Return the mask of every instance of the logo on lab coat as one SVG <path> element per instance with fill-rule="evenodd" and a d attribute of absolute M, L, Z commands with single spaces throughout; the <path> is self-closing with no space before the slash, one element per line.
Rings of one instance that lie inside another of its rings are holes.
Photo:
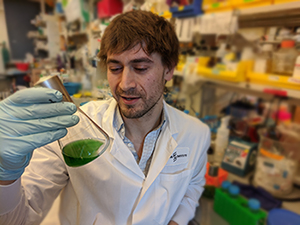
<path fill-rule="evenodd" d="M 172 160 L 173 158 L 173 162 L 176 162 L 178 158 L 183 157 L 187 157 L 187 154 L 177 154 L 177 152 L 174 152 L 170 157 Z"/>

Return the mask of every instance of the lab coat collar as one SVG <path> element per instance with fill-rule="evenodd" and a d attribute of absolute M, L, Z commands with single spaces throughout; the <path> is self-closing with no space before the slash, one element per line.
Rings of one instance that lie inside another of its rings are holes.
<path fill-rule="evenodd" d="M 172 111 L 170 110 L 171 106 L 169 105 L 164 101 L 163 100 L 163 104 L 165 116 L 167 123 L 166 123 L 168 128 L 169 126 L 169 131 L 170 131 L 172 136 L 175 138 L 175 135 L 178 134 L 178 130 L 179 130 L 177 126 L 177 123 L 173 122 L 177 120 L 173 120 L 171 123 L 170 118 L 172 118 L 174 116 Z"/>
<path fill-rule="evenodd" d="M 106 129 L 105 131 L 106 131 L 109 137 L 113 139 L 115 138 L 114 133 L 113 120 L 115 112 L 116 106 L 117 108 L 117 103 L 114 98 L 111 98 L 109 101 L 109 105 L 106 111 L 104 112 L 103 117 L 103 124 Z"/>
<path fill-rule="evenodd" d="M 163 104 L 166 122 L 163 127 L 163 130 L 160 135 L 157 141 L 156 145 L 160 150 L 155 149 L 153 155 L 152 162 L 150 166 L 148 175 L 145 180 L 145 184 L 140 197 L 141 198 L 167 163 L 170 157 L 177 145 L 175 139 L 179 129 L 174 121 L 176 121 L 170 106 L 164 101 Z M 130 158 L 135 159 L 130 151 L 117 151 L 121 148 L 126 146 L 122 141 L 114 141 L 111 150 L 111 154 L 115 157 L 121 162 L 125 165 L 131 165 L 129 166 L 131 170 L 141 177 L 145 178 L 144 174 L 143 174 L 136 163 L 133 166 L 131 163 L 123 162 L 126 158 L 127 161 Z M 111 99 L 109 105 L 107 109 L 103 115 L 103 122 L 107 132 L 109 136 L 113 139 L 120 138 L 117 132 L 113 126 L 113 121 L 115 110 L 117 106 L 115 99 Z M 117 145 L 116 142 L 121 142 Z M 124 146 L 119 146 L 123 144 Z M 171 122 L 171 118 L 173 118 Z"/>
<path fill-rule="evenodd" d="M 105 130 L 110 137 L 114 139 L 114 130 L 113 123 L 114 115 L 116 112 L 117 103 L 114 98 L 112 98 L 108 101 L 110 101 L 109 105 L 107 109 L 103 115 L 103 123 L 106 130 Z M 168 126 L 172 136 L 176 135 L 178 133 L 178 129 L 177 124 L 173 122 L 171 124 L 170 121 L 170 115 L 171 117 L 173 116 L 169 114 L 173 112 L 169 110 L 171 106 L 170 106 L 164 101 L 163 100 L 163 104 L 166 121 L 167 121 L 166 124 Z"/>

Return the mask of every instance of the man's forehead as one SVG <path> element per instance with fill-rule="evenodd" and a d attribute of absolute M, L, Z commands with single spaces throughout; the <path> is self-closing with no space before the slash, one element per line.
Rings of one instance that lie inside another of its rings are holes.
<path fill-rule="evenodd" d="M 143 59 L 143 61 L 153 61 L 156 59 L 160 59 L 160 55 L 157 53 L 147 54 L 144 50 L 144 49 L 139 46 L 136 45 L 136 46 L 128 50 L 126 50 L 120 53 L 108 53 L 107 58 L 107 62 L 109 62 L 111 60 L 126 59 L 126 61 L 129 61 Z M 149 60 L 146 60 L 147 59 Z"/>

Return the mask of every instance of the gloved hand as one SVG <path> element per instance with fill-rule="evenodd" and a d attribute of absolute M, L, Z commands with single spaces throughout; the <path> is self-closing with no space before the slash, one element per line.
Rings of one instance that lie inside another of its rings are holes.
<path fill-rule="evenodd" d="M 64 137 L 67 133 L 66 127 L 70 127 L 73 126 L 79 122 L 79 118 L 75 115 L 71 115 L 76 112 L 76 107 L 73 103 L 65 102 L 61 102 L 62 98 L 62 94 L 58 91 L 46 88 L 31 88 L 19 91 L 0 102 L 0 180 L 14 180 L 19 178 L 28 164 L 32 156 L 33 150 L 47 144 Z"/>

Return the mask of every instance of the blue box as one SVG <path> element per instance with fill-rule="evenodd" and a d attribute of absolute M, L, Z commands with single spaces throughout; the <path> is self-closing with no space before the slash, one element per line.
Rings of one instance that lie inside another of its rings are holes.
<path fill-rule="evenodd" d="M 194 0 L 192 4 L 185 6 L 174 7 L 170 7 L 170 12 L 172 13 L 172 17 L 182 18 L 187 17 L 193 17 L 198 15 L 203 14 L 202 7 L 202 0 Z"/>

